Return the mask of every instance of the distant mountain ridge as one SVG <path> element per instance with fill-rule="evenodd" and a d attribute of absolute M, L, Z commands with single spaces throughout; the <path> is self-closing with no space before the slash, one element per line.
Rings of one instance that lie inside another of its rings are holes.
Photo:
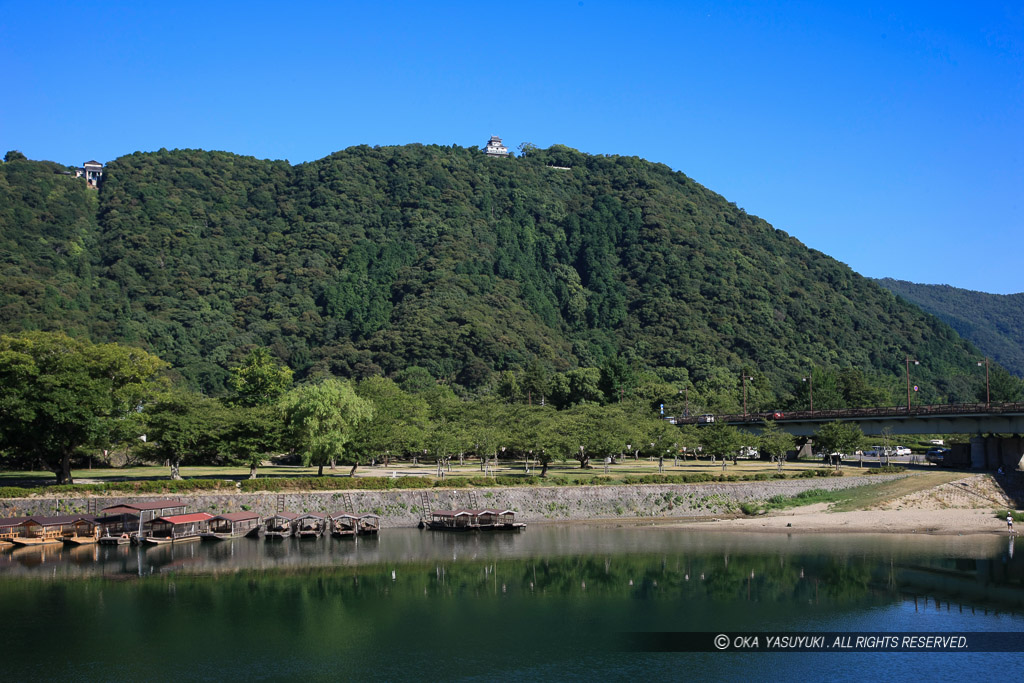
<path fill-rule="evenodd" d="M 224 391 L 228 369 L 255 346 L 264 346 L 295 370 L 297 379 L 325 373 L 351 378 L 425 370 L 435 379 L 471 391 L 486 389 L 505 371 L 523 371 L 534 363 L 549 373 L 621 363 L 696 394 L 740 400 L 741 375 L 751 404 L 771 409 L 794 401 L 809 370 L 854 368 L 898 402 L 908 354 L 923 361 L 915 373 L 921 403 L 977 399 L 976 351 L 944 323 L 669 167 L 632 157 L 588 155 L 561 145 L 497 159 L 472 148 L 416 144 L 396 147 L 357 146 L 299 166 L 220 152 L 178 150 L 131 154 L 109 162 L 98 193 L 50 163 L 21 160 L 0 164 L 0 333 L 42 328 L 142 346 L 168 361 L 189 384 L 215 396 Z"/>
<path fill-rule="evenodd" d="M 880 285 L 941 319 L 955 329 L 959 335 L 976 345 L 980 351 L 995 360 L 1016 376 L 1024 378 L 1024 293 L 1006 295 L 986 293 L 943 285 L 918 284 L 890 278 L 876 279 Z"/>

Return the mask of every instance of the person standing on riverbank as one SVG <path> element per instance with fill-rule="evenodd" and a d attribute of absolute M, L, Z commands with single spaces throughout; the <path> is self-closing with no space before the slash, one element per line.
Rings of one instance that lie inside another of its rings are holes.
<path fill-rule="evenodd" d="M 1008 527 L 1008 532 L 1013 534 L 1013 518 L 1012 513 L 1008 511 L 1006 520 Z"/>

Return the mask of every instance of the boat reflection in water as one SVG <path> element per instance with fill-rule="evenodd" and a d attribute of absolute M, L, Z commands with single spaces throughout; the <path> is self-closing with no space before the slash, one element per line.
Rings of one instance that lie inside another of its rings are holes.
<path fill-rule="evenodd" d="M 681 671 L 711 671 L 718 677 L 743 679 L 751 659 L 699 653 L 623 652 L 623 634 L 753 630 L 911 632 L 1024 631 L 1024 562 L 1004 537 L 814 536 L 697 533 L 668 529 L 538 526 L 526 534 L 448 534 L 395 528 L 378 537 L 286 539 L 271 544 L 243 537 L 219 542 L 136 546 L 46 547 L 0 551 L 0 610 L 18 628 L 5 658 L 5 673 L 10 680 L 39 678 L 40 643 L 65 642 L 69 656 L 58 662 L 46 659 L 47 677 L 84 678 L 109 662 L 105 647 L 116 632 L 119 646 L 134 652 L 155 641 L 191 656 L 161 660 L 160 676 L 186 678 L 198 670 L 211 679 L 320 677 L 333 670 L 355 679 L 461 678 L 560 679 L 599 669 L 612 679 L 631 679 L 641 674 L 675 680 Z M 811 678 L 824 667 L 854 666 L 859 675 L 885 675 L 888 659 L 850 654 L 791 654 L 772 660 L 774 678 Z M 449 648 L 452 629 L 461 624 L 498 624 L 524 641 L 515 648 Z M 982 664 L 990 677 L 1014 679 L 1014 657 L 932 653 L 927 656 L 952 677 Z M 151 660 L 130 657 L 119 663 L 118 677 L 152 677 Z M 296 642 L 295 634 L 316 634 L 282 651 L 250 647 L 255 642 Z M 365 657 L 373 643 L 389 643 L 388 657 Z M 212 631 L 239 657 L 207 646 Z M 182 628 L 200 618 L 203 628 Z M 146 624 L 145 629 L 125 629 L 124 624 Z"/>

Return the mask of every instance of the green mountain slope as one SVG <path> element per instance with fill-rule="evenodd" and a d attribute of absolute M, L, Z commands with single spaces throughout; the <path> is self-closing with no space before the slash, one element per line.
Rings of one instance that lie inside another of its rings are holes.
<path fill-rule="evenodd" d="M 876 281 L 882 286 L 943 320 L 957 331 L 959 335 L 973 343 L 982 351 L 1019 377 L 1024 377 L 1024 293 L 1009 295 L 992 294 L 956 288 L 946 285 L 924 285 L 887 278 Z"/>
<path fill-rule="evenodd" d="M 412 145 L 386 148 L 355 147 L 298 167 L 213 151 L 179 150 L 132 154 L 109 163 L 99 197 L 38 161 L 2 165 L 14 210 L 3 213 L 3 263 L 22 284 L 3 287 L 2 331 L 58 327 L 95 338 L 140 344 L 172 363 L 189 382 L 213 394 L 222 391 L 227 368 L 254 345 L 266 345 L 301 376 L 325 371 L 356 377 L 420 366 L 440 380 L 472 389 L 487 386 L 498 371 L 523 369 L 536 358 L 550 371 L 599 366 L 617 356 L 676 385 L 735 392 L 741 372 L 751 374 L 751 395 L 765 407 L 790 401 L 810 367 L 857 368 L 897 399 L 907 354 L 923 361 L 915 373 L 924 400 L 974 400 L 973 350 L 949 328 L 833 259 L 813 250 L 668 167 L 634 158 L 586 155 L 560 145 L 511 158 L 492 158 L 473 148 Z M 45 214 L 45 202 L 56 195 L 68 212 Z M 28 197 L 42 177 L 56 189 Z M 50 288 L 68 294 L 47 305 Z M 35 176 L 6 167 L 18 164 L 34 168 Z"/>

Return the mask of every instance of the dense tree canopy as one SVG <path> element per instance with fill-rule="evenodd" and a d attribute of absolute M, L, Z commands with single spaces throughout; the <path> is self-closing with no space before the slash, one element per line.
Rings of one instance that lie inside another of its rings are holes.
<path fill-rule="evenodd" d="M 354 147 L 299 166 L 218 152 L 178 150 L 131 154 L 108 163 L 99 193 L 55 164 L 16 159 L 0 165 L 0 332 L 57 328 L 96 340 L 139 345 L 167 360 L 186 383 L 210 396 L 262 396 L 238 384 L 254 347 L 302 381 L 330 375 L 356 380 L 384 374 L 404 386 L 448 385 L 461 395 L 493 393 L 500 382 L 509 398 L 569 406 L 635 398 L 674 409 L 683 389 L 693 410 L 734 411 L 742 407 L 740 377 L 746 376 L 750 411 L 805 404 L 800 378 L 817 368 L 822 402 L 898 401 L 903 358 L 909 354 L 923 361 L 915 378 L 922 403 L 974 400 L 977 392 L 976 352 L 947 327 L 846 267 L 749 214 L 680 173 L 636 158 L 587 155 L 560 145 L 498 160 L 464 147 L 409 145 L 400 147 Z"/>
<path fill-rule="evenodd" d="M 1024 292 L 1006 295 L 986 293 L 952 287 L 948 285 L 924 285 L 886 278 L 876 281 L 882 286 L 939 318 L 951 326 L 957 333 L 977 346 L 981 352 L 990 356 L 1019 378 L 1024 376 Z"/>
<path fill-rule="evenodd" d="M 114 442 L 138 438 L 138 412 L 153 389 L 153 378 L 167 364 L 143 350 L 112 344 L 93 345 L 58 333 L 30 332 L 19 335 L 0 336 L 0 452 L 22 458 L 28 463 L 39 462 L 56 474 L 58 484 L 71 483 L 71 459 L 81 448 L 105 448 Z"/>

